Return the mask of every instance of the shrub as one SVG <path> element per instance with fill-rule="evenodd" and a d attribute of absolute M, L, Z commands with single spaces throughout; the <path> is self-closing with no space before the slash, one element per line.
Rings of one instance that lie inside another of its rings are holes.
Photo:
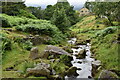
<path fill-rule="evenodd" d="M 108 27 L 103 30 L 100 31 L 95 34 L 97 38 L 98 37 L 103 37 L 109 34 L 113 33 L 117 30 L 117 26 L 111 26 L 113 27 Z"/>
<path fill-rule="evenodd" d="M 0 34 L 0 40 L 2 40 L 0 44 L 2 49 L 1 52 L 3 56 L 5 54 L 3 53 L 7 50 L 11 50 L 11 47 L 12 43 L 10 39 L 5 36 L 7 35 L 3 34 Z"/>
<path fill-rule="evenodd" d="M 30 50 L 33 46 L 32 47 L 33 44 L 29 41 L 25 41 L 27 42 L 23 43 L 23 48 L 27 50 Z"/>
<path fill-rule="evenodd" d="M 58 30 L 57 27 L 56 27 L 53 25 L 46 23 L 43 23 L 39 24 L 29 24 L 18 26 L 16 26 L 16 29 L 21 31 L 30 33 L 35 34 L 41 34 L 39 35 L 43 34 L 51 36 L 55 34 Z"/>
<path fill-rule="evenodd" d="M 32 14 L 22 9 L 21 8 L 20 13 L 18 16 L 22 16 L 28 18 L 36 19 L 36 17 Z"/>
<path fill-rule="evenodd" d="M 20 68 L 20 69 L 22 72 L 20 73 L 25 74 L 26 73 L 26 69 L 29 68 L 34 68 L 35 66 L 34 67 L 34 62 L 26 62 L 22 63 L 22 66 Z"/>
<path fill-rule="evenodd" d="M 28 40 L 26 41 L 22 39 L 24 38 L 20 37 L 16 37 L 15 39 L 14 37 L 14 42 L 17 42 L 22 49 L 30 50 L 33 46 L 32 42 L 31 42 Z"/>
<path fill-rule="evenodd" d="M 0 19 L 2 22 L 2 27 L 11 27 L 11 25 L 6 18 L 2 17 L 0 17 Z"/>

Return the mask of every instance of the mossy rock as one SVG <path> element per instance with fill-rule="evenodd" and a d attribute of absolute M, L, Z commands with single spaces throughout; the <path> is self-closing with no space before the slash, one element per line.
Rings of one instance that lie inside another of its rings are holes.
<path fill-rule="evenodd" d="M 102 70 L 100 74 L 99 78 L 101 78 L 101 80 L 105 80 L 105 78 L 109 79 L 113 79 L 114 77 L 114 79 L 119 77 L 117 76 L 118 75 L 114 73 L 114 72 L 106 70 Z"/>

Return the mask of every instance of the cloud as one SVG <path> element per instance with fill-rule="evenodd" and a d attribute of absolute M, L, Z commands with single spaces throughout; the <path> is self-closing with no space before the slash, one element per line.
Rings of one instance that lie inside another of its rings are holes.
<path fill-rule="evenodd" d="M 44 8 L 48 5 L 53 5 L 57 3 L 57 0 L 25 0 L 25 4 L 28 6 L 40 6 Z M 83 5 L 85 2 L 86 1 L 88 0 L 68 0 L 69 3 L 75 7 L 81 5 Z"/>

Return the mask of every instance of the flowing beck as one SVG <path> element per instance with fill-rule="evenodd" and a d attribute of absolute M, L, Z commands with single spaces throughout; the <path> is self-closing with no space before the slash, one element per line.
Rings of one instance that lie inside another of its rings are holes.
<path fill-rule="evenodd" d="M 91 54 L 90 49 L 91 47 L 89 43 L 85 44 L 87 45 L 77 45 L 78 49 L 72 48 L 73 52 L 72 56 L 73 58 L 73 60 L 71 62 L 74 67 L 77 67 L 78 70 L 76 71 L 78 75 L 79 74 L 76 78 L 75 76 L 73 77 L 74 76 L 68 77 L 66 75 L 65 80 L 80 80 L 82 78 L 88 78 L 86 79 L 92 78 L 92 62 L 95 61 L 92 57 L 91 59 Z M 76 55 L 82 50 L 84 50 L 82 49 L 86 50 L 86 55 L 84 59 L 77 59 L 75 55 Z M 75 44 L 76 40 L 76 38 L 73 38 L 67 42 L 71 43 L 69 44 Z"/>

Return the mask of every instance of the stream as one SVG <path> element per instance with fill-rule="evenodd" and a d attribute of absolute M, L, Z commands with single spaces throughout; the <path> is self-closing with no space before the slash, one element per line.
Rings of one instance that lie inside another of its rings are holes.
<path fill-rule="evenodd" d="M 78 70 L 75 72 L 78 72 L 76 73 L 80 75 L 76 76 L 78 77 L 72 76 L 71 77 L 65 76 L 65 80 L 83 80 L 83 78 L 87 79 L 88 80 L 93 80 L 92 77 L 92 63 L 96 63 L 96 65 L 100 63 L 97 61 L 96 62 L 94 58 L 91 58 L 91 53 L 90 49 L 91 47 L 89 43 L 85 44 L 87 45 L 77 45 L 78 48 L 77 49 L 73 48 L 72 47 L 73 53 L 72 54 L 73 60 L 71 62 L 72 66 L 77 67 Z M 75 55 L 78 54 L 81 50 L 85 49 L 86 51 L 86 55 L 84 59 L 77 59 Z M 75 38 L 70 38 L 72 39 L 68 41 L 68 43 L 72 44 L 76 44 L 75 43 L 77 39 Z"/>

